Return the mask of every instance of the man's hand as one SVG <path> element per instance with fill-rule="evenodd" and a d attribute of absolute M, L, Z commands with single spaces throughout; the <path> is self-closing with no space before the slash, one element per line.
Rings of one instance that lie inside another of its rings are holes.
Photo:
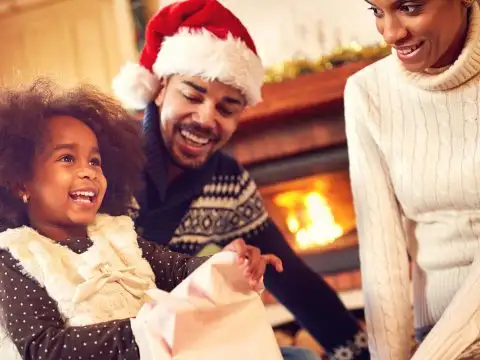
<path fill-rule="evenodd" d="M 250 245 L 247 245 L 244 240 L 238 239 L 233 241 L 224 248 L 223 251 L 231 251 L 237 253 L 239 261 L 244 267 L 244 275 L 249 281 L 251 287 L 256 288 L 262 279 L 266 269 L 267 264 L 273 265 L 277 272 L 283 272 L 283 265 L 281 260 L 276 256 L 272 254 L 266 254 L 262 255 L 259 249 Z"/>

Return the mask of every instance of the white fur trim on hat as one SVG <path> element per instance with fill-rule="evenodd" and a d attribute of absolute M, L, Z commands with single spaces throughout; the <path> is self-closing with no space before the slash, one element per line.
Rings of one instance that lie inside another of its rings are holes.
<path fill-rule="evenodd" d="M 261 89 L 264 77 L 264 69 L 260 59 L 242 40 L 234 38 L 230 33 L 226 39 L 221 39 L 206 30 L 191 31 L 191 29 L 183 28 L 173 36 L 165 38 L 153 67 L 153 71 L 158 77 L 179 74 L 193 76 L 200 76 L 207 80 L 217 80 L 225 84 L 230 85 L 240 90 L 245 97 L 249 105 L 254 105 L 261 101 Z"/>
<path fill-rule="evenodd" d="M 159 79 L 153 74 L 145 68 L 138 64 L 132 63 L 127 63 L 113 80 L 112 86 L 115 96 L 127 107 L 135 109 L 144 109 L 149 102 L 153 100 L 158 90 L 159 83 Z"/>

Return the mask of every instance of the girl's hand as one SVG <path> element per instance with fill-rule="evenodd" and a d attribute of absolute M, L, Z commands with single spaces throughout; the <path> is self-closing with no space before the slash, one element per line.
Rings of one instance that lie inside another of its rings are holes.
<path fill-rule="evenodd" d="M 223 251 L 231 251 L 237 253 L 239 261 L 244 266 L 244 275 L 249 281 L 251 287 L 256 288 L 262 280 L 267 264 L 273 265 L 277 272 L 283 272 L 283 265 L 281 260 L 276 256 L 272 254 L 268 254 L 262 255 L 259 249 L 253 246 L 246 244 L 244 240 L 238 239 L 233 241 L 224 248 Z"/>

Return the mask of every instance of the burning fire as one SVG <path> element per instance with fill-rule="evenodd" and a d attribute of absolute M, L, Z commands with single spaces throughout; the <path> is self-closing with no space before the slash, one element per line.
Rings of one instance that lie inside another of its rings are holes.
<path fill-rule="evenodd" d="M 344 229 L 336 222 L 326 198 L 318 191 L 305 192 L 295 191 L 290 191 L 276 195 L 273 201 L 276 205 L 287 209 L 286 223 L 289 230 L 295 237 L 296 244 L 300 249 L 304 249 L 316 246 L 324 246 L 332 243 L 338 238 L 344 234 Z"/>

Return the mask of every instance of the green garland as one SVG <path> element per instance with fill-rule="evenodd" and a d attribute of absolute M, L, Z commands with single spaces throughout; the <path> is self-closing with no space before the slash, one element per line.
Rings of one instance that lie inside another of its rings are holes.
<path fill-rule="evenodd" d="M 352 43 L 346 47 L 340 47 L 327 56 L 323 56 L 319 59 L 315 61 L 301 59 L 289 61 L 279 65 L 266 69 L 265 78 L 265 83 L 280 82 L 287 79 L 292 79 L 305 74 L 319 72 L 332 69 L 347 63 L 355 62 L 366 59 L 377 60 L 390 54 L 391 50 L 390 46 L 384 44 L 380 44 L 369 46 L 361 46 L 356 43 Z"/>

